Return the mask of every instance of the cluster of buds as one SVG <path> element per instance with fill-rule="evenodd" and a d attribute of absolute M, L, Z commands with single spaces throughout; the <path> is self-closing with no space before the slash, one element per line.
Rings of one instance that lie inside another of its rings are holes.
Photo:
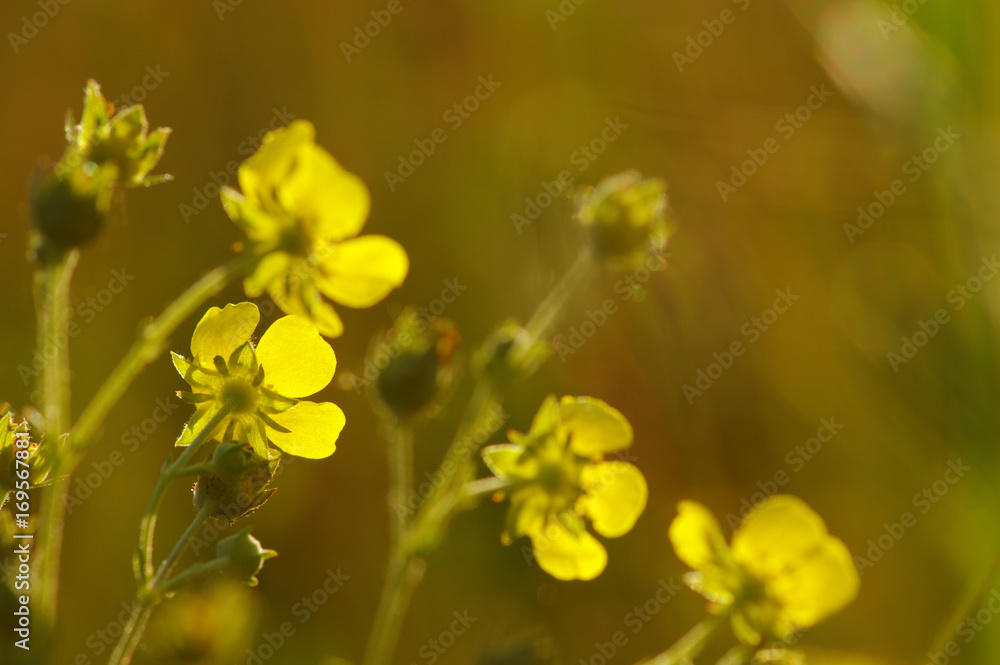
<path fill-rule="evenodd" d="M 110 210 L 113 195 L 116 187 L 150 186 L 170 179 L 169 175 L 149 176 L 150 172 L 160 160 L 170 129 L 160 128 L 150 132 L 144 109 L 141 105 L 117 109 L 105 99 L 98 84 L 91 79 L 86 86 L 81 122 L 76 125 L 70 113 L 67 117 L 66 130 L 68 146 L 56 165 L 39 166 L 36 170 L 32 188 L 31 199 L 34 222 L 40 238 L 35 249 L 41 262 L 86 243 L 95 237 Z"/>
<path fill-rule="evenodd" d="M 0 508 L 16 490 L 25 490 L 45 485 L 51 470 L 51 460 L 47 458 L 43 448 L 39 446 L 39 442 L 31 440 L 31 434 L 27 420 L 18 420 L 7 404 L 0 404 L 0 470 Z"/>

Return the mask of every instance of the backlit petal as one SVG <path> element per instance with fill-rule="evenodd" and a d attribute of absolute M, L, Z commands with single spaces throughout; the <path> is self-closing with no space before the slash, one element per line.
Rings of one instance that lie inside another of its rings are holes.
<path fill-rule="evenodd" d="M 274 420 L 291 431 L 287 434 L 268 429 L 268 436 L 276 447 L 289 454 L 310 459 L 321 459 L 329 456 L 335 451 L 337 439 L 346 422 L 344 414 L 339 407 L 331 403 L 318 403 L 303 401 L 288 410 L 273 416 Z"/>
<path fill-rule="evenodd" d="M 686 500 L 678 503 L 678 515 L 671 524 L 669 530 L 669 538 L 678 557 L 695 571 L 713 571 L 723 565 L 724 554 L 726 546 L 719 524 L 714 515 L 703 504 Z"/>
<path fill-rule="evenodd" d="M 338 240 L 355 237 L 361 230 L 370 212 L 370 195 L 363 181 L 357 176 L 347 171 L 325 149 L 313 144 L 301 147 L 296 154 L 295 169 L 277 191 L 282 208 L 307 225 L 308 234 L 317 239 Z"/>
<path fill-rule="evenodd" d="M 382 236 L 364 236 L 330 246 L 324 253 L 317 282 L 323 293 L 336 302 L 355 308 L 370 307 L 385 298 L 391 290 L 402 284 L 408 272 L 409 262 L 404 249 L 395 240 Z"/>
<path fill-rule="evenodd" d="M 550 519 L 544 526 L 528 534 L 531 539 L 535 558 L 541 568 L 554 577 L 561 580 L 590 580 L 596 578 L 607 566 L 607 553 L 602 544 L 586 531 L 575 534 L 566 529 L 557 519 Z"/>
<path fill-rule="evenodd" d="M 194 360 L 198 364 L 204 367 L 212 367 L 214 356 L 220 356 L 226 360 L 235 349 L 249 340 L 259 321 L 259 310 L 253 303 L 245 302 L 237 304 L 228 304 L 223 308 L 213 307 L 208 310 L 197 325 L 192 336 L 191 348 Z"/>
<path fill-rule="evenodd" d="M 641 472 L 634 466 L 623 462 L 614 461 L 586 465 L 581 472 L 581 483 L 587 492 L 577 500 L 576 506 L 577 510 L 591 519 L 595 532 L 610 538 L 619 537 L 630 531 L 645 507 L 648 494 L 647 483 Z"/>
<path fill-rule="evenodd" d="M 336 367 L 336 356 L 329 343 L 321 337 L 317 328 L 310 320 L 296 315 L 289 315 L 275 321 L 263 335 L 257 347 L 257 360 L 264 369 L 264 384 L 283 396 L 298 398 L 314 394 L 325 387 L 332 380 Z"/>
<path fill-rule="evenodd" d="M 567 397 L 560 399 L 560 418 L 563 427 L 570 437 L 570 449 L 577 454 L 587 457 L 623 449 L 631 445 L 633 438 L 632 427 L 622 414 L 599 399 L 588 397 Z"/>

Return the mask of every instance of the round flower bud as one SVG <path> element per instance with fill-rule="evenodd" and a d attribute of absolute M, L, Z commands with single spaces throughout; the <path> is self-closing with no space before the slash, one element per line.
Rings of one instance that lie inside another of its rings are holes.
<path fill-rule="evenodd" d="M 220 540 L 216 547 L 216 558 L 226 560 L 228 564 L 226 570 L 233 577 L 251 586 L 256 586 L 258 582 L 256 576 L 262 568 L 264 561 L 278 555 L 276 551 L 262 548 L 260 542 L 250 534 L 249 527 L 235 534 Z"/>
<path fill-rule="evenodd" d="M 641 256 L 652 249 L 663 245 L 666 235 L 666 186 L 660 179 L 643 179 L 639 172 L 629 171 L 605 179 L 578 198 L 576 216 L 582 226 L 587 230 L 596 255 L 601 258 L 631 260 Z"/>
<path fill-rule="evenodd" d="M 460 336 L 454 323 L 439 317 L 428 323 L 420 318 L 414 309 L 408 307 L 398 317 L 394 327 L 374 344 L 369 354 L 368 363 L 379 369 L 374 388 L 379 400 L 398 418 L 410 418 L 420 413 L 437 399 L 451 383 L 453 373 L 452 366 L 454 351 Z"/>
<path fill-rule="evenodd" d="M 83 245 L 95 237 L 109 212 L 118 170 L 116 165 L 110 163 L 99 166 L 89 162 L 71 169 L 61 169 L 61 162 L 54 170 L 39 168 L 36 173 L 31 200 L 34 223 L 48 248 L 63 251 Z"/>
<path fill-rule="evenodd" d="M 215 509 L 211 516 L 216 519 L 223 520 L 230 524 L 260 508 L 277 489 L 267 487 L 280 463 L 280 453 L 268 448 L 269 460 L 257 458 L 247 444 L 228 443 L 217 446 L 212 459 L 212 469 L 201 474 L 193 487 L 193 500 L 196 508 L 201 509 L 210 501 L 215 503 Z"/>

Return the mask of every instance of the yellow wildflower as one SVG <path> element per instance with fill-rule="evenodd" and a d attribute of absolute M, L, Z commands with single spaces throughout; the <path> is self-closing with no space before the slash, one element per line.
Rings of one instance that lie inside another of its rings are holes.
<path fill-rule="evenodd" d="M 268 440 L 285 453 L 318 460 L 333 453 L 346 418 L 340 408 L 330 402 L 316 403 L 297 399 L 317 392 L 330 383 L 337 365 L 334 351 L 309 320 L 294 315 L 286 316 L 274 322 L 263 335 L 255 348 L 249 340 L 259 321 L 259 312 L 255 304 L 245 303 L 210 308 L 195 328 L 191 341 L 192 361 L 173 352 L 174 365 L 193 389 L 193 393 L 183 393 L 182 397 L 198 406 L 176 444 L 188 445 L 213 418 L 225 410 L 225 418 L 206 437 L 225 434 L 224 442 L 236 441 L 249 443 L 260 459 L 269 460 L 266 447 Z"/>
<path fill-rule="evenodd" d="M 860 579 L 844 543 L 829 534 L 823 519 L 798 498 L 787 495 L 776 495 L 762 502 L 734 533 L 731 547 L 727 547 L 717 520 L 704 505 L 691 501 L 681 501 L 678 514 L 670 526 L 669 535 L 677 556 L 696 571 L 685 575 L 685 583 L 711 601 L 708 609 L 715 614 L 730 613 L 734 633 L 743 643 L 755 645 L 767 640 L 787 640 L 797 630 L 809 627 L 841 609 L 857 596 Z"/>
<path fill-rule="evenodd" d="M 631 425 L 620 413 L 603 402 L 590 397 L 563 397 L 560 401 L 551 395 L 542 405 L 527 434 L 509 433 L 512 443 L 489 446 L 482 450 L 483 459 L 495 476 L 509 481 L 510 507 L 504 541 L 526 535 L 531 539 L 534 556 L 543 570 L 561 580 L 592 580 L 606 568 L 607 553 L 603 545 L 587 531 L 584 518 L 589 518 L 596 533 L 611 538 L 622 536 L 630 530 L 645 507 L 648 491 L 645 479 L 637 468 L 624 461 L 604 461 L 604 454 L 623 450 L 631 445 L 633 437 Z"/>
<path fill-rule="evenodd" d="M 330 154 L 314 143 L 315 129 L 310 122 L 299 120 L 266 135 L 260 149 L 239 167 L 238 176 L 242 194 L 227 187 L 220 193 L 226 212 L 247 234 L 247 250 L 262 257 L 254 272 L 243 282 L 248 297 L 257 297 L 266 290 L 284 312 L 310 317 L 324 335 L 334 337 L 342 334 L 343 324 L 327 299 L 349 307 L 364 308 L 378 303 L 393 289 L 401 285 L 408 271 L 408 258 L 402 247 L 392 239 L 376 235 L 358 237 L 370 210 L 370 194 L 361 179 L 345 170 Z"/>

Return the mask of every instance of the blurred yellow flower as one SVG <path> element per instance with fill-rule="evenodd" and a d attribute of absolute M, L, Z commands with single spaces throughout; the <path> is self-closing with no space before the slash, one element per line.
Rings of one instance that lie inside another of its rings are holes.
<path fill-rule="evenodd" d="M 191 341 L 192 361 L 172 352 L 175 367 L 192 387 L 193 393 L 182 393 L 182 397 L 196 405 L 196 410 L 176 444 L 186 446 L 221 411 L 226 410 L 226 417 L 206 436 L 211 437 L 225 432 L 224 441 L 248 442 L 260 459 L 268 460 L 266 444 L 268 440 L 285 453 L 318 460 L 334 453 L 339 434 L 345 424 L 345 416 L 339 407 L 329 402 L 316 403 L 297 399 L 318 392 L 331 381 L 337 365 L 334 351 L 308 319 L 292 315 L 276 320 L 262 336 L 256 348 L 249 341 L 259 321 L 259 312 L 255 304 L 244 302 L 209 309 L 195 328 Z"/>
<path fill-rule="evenodd" d="M 285 128 L 269 132 L 259 150 L 239 167 L 238 177 L 243 194 L 224 187 L 221 196 L 227 214 L 247 235 L 247 249 L 263 258 L 244 284 L 247 295 L 254 298 L 266 291 L 285 312 L 310 317 L 324 335 L 334 337 L 342 334 L 343 324 L 327 299 L 354 308 L 370 307 L 385 298 L 391 290 L 401 285 L 410 267 L 406 253 L 394 239 L 376 235 L 358 237 L 370 210 L 370 194 L 361 179 L 345 170 L 328 152 L 314 143 L 315 129 L 311 123 L 298 119 Z"/>
<path fill-rule="evenodd" d="M 604 461 L 604 455 L 630 447 L 633 437 L 631 425 L 620 413 L 600 400 L 589 397 L 563 397 L 560 401 L 552 395 L 545 400 L 526 435 L 509 432 L 512 443 L 489 446 L 482 450 L 483 459 L 495 476 L 509 481 L 510 508 L 503 542 L 525 535 L 531 539 L 534 556 L 543 570 L 561 580 L 588 580 L 597 577 L 607 565 L 607 553 L 603 545 L 588 532 L 583 518 L 589 518 L 596 533 L 611 538 L 622 536 L 630 530 L 644 509 L 648 492 L 646 481 L 638 468 L 623 461 Z"/>
<path fill-rule="evenodd" d="M 797 630 L 809 627 L 843 608 L 857 596 L 860 580 L 849 553 L 843 542 L 829 534 L 823 519 L 798 498 L 787 495 L 776 495 L 762 502 L 734 533 L 731 547 L 727 547 L 718 522 L 706 507 L 694 501 L 682 501 L 678 507 L 679 513 L 670 526 L 669 536 L 678 557 L 696 571 L 685 575 L 685 583 L 711 601 L 708 609 L 715 614 L 730 613 L 734 633 L 744 643 L 755 645 L 769 639 L 786 640 Z"/>

